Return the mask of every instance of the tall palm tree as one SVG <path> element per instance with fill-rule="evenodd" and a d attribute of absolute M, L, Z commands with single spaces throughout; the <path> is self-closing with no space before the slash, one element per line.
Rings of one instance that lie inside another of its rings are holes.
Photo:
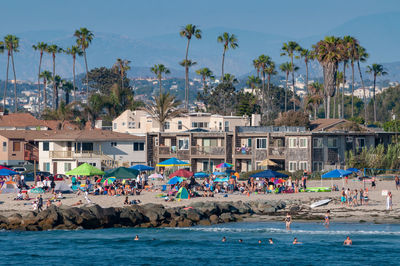
<path fill-rule="evenodd" d="M 81 49 L 78 45 L 74 45 L 69 48 L 67 48 L 66 53 L 72 56 L 73 60 L 73 84 L 74 98 L 74 102 L 76 102 L 76 77 L 75 72 L 76 60 L 76 56 L 81 56 L 83 55 L 83 51 Z"/>
<path fill-rule="evenodd" d="M 370 66 L 367 66 L 367 71 L 365 72 L 372 74 L 373 76 L 374 81 L 373 88 L 373 100 L 374 118 L 374 122 L 378 121 L 377 120 L 376 109 L 376 79 L 377 77 L 387 75 L 388 73 L 389 72 L 385 71 L 383 65 L 374 63 Z"/>
<path fill-rule="evenodd" d="M 209 79 L 213 79 L 215 78 L 212 71 L 209 68 L 206 67 L 196 70 L 196 74 L 200 75 L 202 77 L 203 85 L 203 89 L 206 88 L 206 80 Z"/>
<path fill-rule="evenodd" d="M 4 42 L 2 41 L 0 41 L 0 53 L 3 54 L 6 47 L 5 46 Z M 4 93 L 3 104 L 3 111 L 5 114 L 5 108 L 6 110 L 5 105 L 6 91 L 6 87 L 7 81 L 6 81 Z M 7 80 L 8 78 L 8 70 L 7 72 Z M 8 62 L 7 64 L 7 71 L 8 69 Z"/>
<path fill-rule="evenodd" d="M 39 67 L 38 74 L 38 113 L 40 114 L 41 110 L 40 112 L 41 103 L 40 98 L 40 93 L 41 89 L 40 82 L 41 66 L 42 62 L 43 54 L 47 47 L 47 44 L 43 42 L 39 42 L 35 45 L 32 45 L 32 47 L 35 51 L 39 51 L 40 53 Z"/>
<path fill-rule="evenodd" d="M 217 37 L 218 44 L 219 43 L 223 43 L 223 47 L 222 66 L 222 70 L 221 79 L 223 82 L 224 74 L 224 68 L 225 54 L 229 47 L 232 49 L 236 49 L 239 45 L 238 46 L 238 41 L 237 37 L 233 34 L 227 33 L 229 32 L 224 32 L 224 33 Z"/>
<path fill-rule="evenodd" d="M 163 64 L 159 64 L 157 65 L 153 65 L 155 66 L 151 67 L 150 71 L 155 74 L 159 82 L 160 95 L 160 99 L 162 95 L 162 82 L 161 84 L 162 79 L 162 75 L 165 74 L 165 75 L 170 74 L 170 70 L 165 66 Z"/>
<path fill-rule="evenodd" d="M 52 79 L 53 89 L 53 109 L 56 110 L 58 109 L 59 103 L 59 89 L 62 84 L 63 80 L 59 75 L 55 75 Z"/>
<path fill-rule="evenodd" d="M 306 68 L 306 80 L 305 85 L 306 83 L 306 89 L 308 95 L 309 93 L 308 85 L 309 77 L 309 69 L 308 67 L 309 61 L 313 59 L 313 57 L 311 51 L 307 49 L 301 48 L 300 51 L 300 57 L 303 58 Z"/>
<path fill-rule="evenodd" d="M 56 63 L 55 58 L 56 60 L 56 54 L 62 53 L 64 50 L 60 47 L 54 44 L 47 46 L 46 51 L 48 53 L 52 56 L 53 68 L 53 74 L 52 78 L 53 88 L 53 106 L 52 104 L 53 109 L 56 109 L 56 96 L 57 90 L 55 80 L 55 71 Z"/>
<path fill-rule="evenodd" d="M 14 78 L 14 110 L 15 114 L 17 112 L 18 104 L 17 92 L 16 81 L 16 76 L 14 60 L 14 52 L 18 52 L 19 44 L 19 38 L 14 35 L 6 35 L 4 38 L 5 49 L 9 50 L 8 51 L 7 70 L 6 76 L 5 93 L 5 97 L 6 99 L 6 94 L 8 79 L 9 59 L 11 57 L 12 66 L 13 70 Z M 4 104 L 5 106 L 5 101 Z"/>
<path fill-rule="evenodd" d="M 188 76 L 189 74 L 189 68 L 197 64 L 197 62 L 191 60 L 187 60 L 185 59 L 179 62 L 179 63 L 181 66 L 185 68 L 185 72 Z M 185 88 L 185 110 L 188 111 L 189 97 L 189 83 L 185 84 L 186 87 L 187 85 L 187 88 Z"/>
<path fill-rule="evenodd" d="M 229 73 L 225 73 L 223 80 L 224 82 L 232 84 L 235 84 L 239 82 L 237 78 L 233 75 Z"/>
<path fill-rule="evenodd" d="M 202 32 L 198 27 L 198 26 L 191 24 L 187 24 L 186 26 L 182 27 L 179 33 L 181 37 L 185 37 L 187 38 L 187 42 L 185 60 L 181 62 L 189 63 L 188 56 L 190 42 L 193 36 L 198 39 L 202 39 Z M 185 109 L 188 110 L 189 94 L 189 68 L 186 64 L 185 67 Z"/>
<path fill-rule="evenodd" d="M 124 87 L 124 81 L 125 73 L 132 68 L 128 65 L 132 62 L 129 60 L 125 60 L 118 58 L 116 63 L 114 65 L 115 68 L 118 69 L 119 74 L 120 74 L 121 84 L 121 88 L 123 91 Z"/>
<path fill-rule="evenodd" d="M 339 109 L 343 108 L 341 103 L 340 100 L 337 99 L 340 94 L 340 85 L 344 83 L 344 73 L 339 71 L 337 71 L 336 80 L 336 92 L 334 97 L 333 112 L 333 118 L 336 118 L 336 105 L 337 107 L 337 118 L 341 118 L 341 110 Z M 343 98 L 343 89 L 342 91 L 342 100 Z M 343 87 L 344 89 L 344 84 Z"/>
<path fill-rule="evenodd" d="M 277 72 L 275 68 L 275 63 L 271 60 L 270 60 L 264 71 L 267 75 L 267 99 L 268 103 L 267 116 L 267 121 L 269 121 L 269 113 L 271 112 L 271 108 L 272 106 L 270 88 L 271 76 L 277 74 Z M 293 102 L 294 104 L 294 101 Z"/>
<path fill-rule="evenodd" d="M 70 94 L 74 89 L 73 83 L 69 82 L 71 81 L 62 80 L 62 82 L 61 87 L 64 92 L 65 96 L 65 103 L 66 105 L 70 104 Z M 76 103 L 75 99 L 74 102 L 75 103 Z"/>
<path fill-rule="evenodd" d="M 291 41 L 287 42 L 289 43 L 283 43 L 283 45 L 281 49 L 282 51 L 281 56 L 287 56 L 290 58 L 291 62 L 291 63 L 294 67 L 294 57 L 298 58 L 299 57 L 295 55 L 295 53 L 299 53 L 301 51 L 301 47 L 300 46 L 297 42 Z M 295 85 L 294 72 L 292 69 L 292 81 L 293 91 L 295 95 Z M 295 109 L 295 101 L 293 101 L 294 107 L 294 111 Z"/>
<path fill-rule="evenodd" d="M 52 77 L 52 73 L 46 70 L 40 74 L 40 78 L 44 79 L 43 80 L 44 87 L 43 88 L 43 106 L 44 106 L 43 110 L 45 110 L 47 107 L 47 85 L 50 80 L 51 82 Z"/>
<path fill-rule="evenodd" d="M 253 67 L 256 69 L 257 73 L 257 77 L 259 78 L 260 74 L 260 69 L 259 65 L 260 67 L 260 61 L 259 63 L 258 59 L 254 59 L 252 63 L 253 63 Z"/>
<path fill-rule="evenodd" d="M 313 52 L 316 58 L 319 62 L 323 68 L 324 80 L 324 86 L 326 101 L 326 118 L 330 118 L 330 103 L 331 97 L 335 96 L 336 84 L 336 79 L 338 64 L 342 59 L 342 43 L 343 43 L 341 39 L 333 36 L 328 36 L 323 40 L 319 41 L 317 44 L 313 45 L 314 50 Z"/>
<path fill-rule="evenodd" d="M 174 96 L 168 93 L 162 93 L 159 97 L 155 96 L 152 102 L 146 105 L 147 106 L 143 109 L 147 112 L 159 123 L 159 128 L 160 132 L 163 132 L 165 128 L 165 123 L 169 120 L 181 114 L 182 110 L 178 109 L 180 102 L 176 100 Z"/>
<path fill-rule="evenodd" d="M 83 52 L 85 64 L 86 72 L 86 88 L 87 86 L 86 92 L 87 102 L 89 99 L 89 90 L 88 71 L 88 67 L 86 53 L 86 49 L 88 48 L 92 41 L 94 37 L 94 35 L 91 31 L 86 28 L 79 28 L 81 29 L 75 31 L 74 35 L 76 38 L 76 42 L 78 46 L 80 46 Z"/>
<path fill-rule="evenodd" d="M 366 61 L 369 56 L 369 54 L 367 53 L 365 48 L 359 45 L 358 45 L 356 61 L 357 59 L 357 65 L 359 72 L 361 82 L 363 91 L 364 110 L 364 119 L 365 123 L 366 123 L 368 119 L 367 112 L 367 105 L 366 94 L 366 90 L 363 79 L 360 64 L 360 62 L 366 62 Z"/>
<path fill-rule="evenodd" d="M 269 56 L 262 54 L 256 60 L 258 61 L 258 65 L 261 71 L 262 79 L 262 83 L 261 100 L 262 98 L 261 111 L 262 115 L 264 114 L 265 102 L 265 89 L 266 69 L 272 60 L 271 59 Z"/>
<path fill-rule="evenodd" d="M 350 61 L 350 63 L 352 71 L 352 94 L 351 99 L 352 97 L 351 104 L 351 117 L 355 116 L 354 115 L 354 86 L 355 82 L 354 77 L 355 77 L 354 72 L 354 64 L 358 57 L 358 53 L 359 41 L 353 37 L 351 36 L 345 36 L 344 39 L 345 45 L 347 46 L 348 54 L 348 58 Z"/>
<path fill-rule="evenodd" d="M 296 72 L 300 69 L 298 68 L 300 67 L 294 66 L 289 62 L 285 62 L 280 65 L 280 70 L 284 73 L 285 73 L 286 78 L 285 81 L 285 112 L 287 112 L 287 98 L 288 86 L 288 82 L 289 74 L 292 72 Z M 294 100 L 293 102 L 295 102 Z"/>
<path fill-rule="evenodd" d="M 248 77 L 248 81 L 247 79 L 246 84 L 250 87 L 252 91 L 252 95 L 254 95 L 254 92 L 256 88 L 261 82 L 261 80 L 257 77 L 253 75 L 249 76 Z"/>
<path fill-rule="evenodd" d="M 312 105 L 314 112 L 314 120 L 318 119 L 317 118 L 317 110 L 318 108 L 321 104 L 324 98 L 324 91 L 323 84 L 322 84 L 318 82 L 313 82 L 315 83 L 310 84 L 309 89 L 310 89 L 310 93 L 307 97 L 307 103 Z"/>

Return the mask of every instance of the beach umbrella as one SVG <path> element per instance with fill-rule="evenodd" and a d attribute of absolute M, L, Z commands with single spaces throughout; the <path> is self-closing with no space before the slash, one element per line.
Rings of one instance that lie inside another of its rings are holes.
<path fill-rule="evenodd" d="M 139 171 L 134 169 L 123 167 L 117 167 L 119 168 L 112 169 L 108 171 L 107 170 L 103 177 L 114 177 L 117 179 L 132 179 L 136 178 L 139 173 Z"/>
<path fill-rule="evenodd" d="M 226 173 L 222 172 L 221 172 L 215 171 L 217 172 L 213 172 L 213 175 L 218 176 L 226 176 Z"/>
<path fill-rule="evenodd" d="M 176 185 L 174 184 L 180 183 L 185 180 L 187 179 L 180 177 L 174 177 L 170 179 L 167 183 L 167 184 L 172 185 Z"/>
<path fill-rule="evenodd" d="M 279 179 L 274 179 L 273 183 L 274 181 L 274 184 L 278 184 L 286 182 L 285 181 L 285 180 L 281 178 L 277 178 Z"/>
<path fill-rule="evenodd" d="M 284 178 L 289 177 L 285 174 L 284 174 L 270 170 L 264 170 L 264 171 L 257 173 L 251 175 L 250 177 L 257 178 Z"/>
<path fill-rule="evenodd" d="M 228 169 L 224 172 L 227 173 L 229 176 L 229 174 L 234 173 L 237 171 L 230 169 Z"/>
<path fill-rule="evenodd" d="M 7 176 L 18 175 L 19 173 L 9 169 L 3 168 L 4 169 L 0 169 L 0 176 Z"/>
<path fill-rule="evenodd" d="M 151 175 L 150 174 L 149 178 L 154 179 L 161 179 L 164 177 L 160 174 L 155 173 Z"/>
<path fill-rule="evenodd" d="M 9 168 L 8 167 L 2 166 L 0 164 L 0 170 L 2 169 L 13 170 Z"/>
<path fill-rule="evenodd" d="M 161 162 L 156 165 L 156 166 L 161 167 L 166 167 L 183 166 L 190 166 L 190 163 L 185 162 L 178 159 L 174 157 L 167 160 Z"/>
<path fill-rule="evenodd" d="M 91 165 L 87 163 L 85 163 L 70 171 L 65 173 L 67 175 L 84 176 L 103 175 L 104 175 L 104 172 Z"/>
<path fill-rule="evenodd" d="M 209 174 L 202 172 L 197 172 L 199 173 L 195 173 L 194 176 L 196 178 L 204 178 L 209 177 Z"/>
<path fill-rule="evenodd" d="M 345 171 L 355 172 L 359 172 L 360 170 L 356 168 L 349 168 Z"/>
<path fill-rule="evenodd" d="M 193 176 L 193 172 L 187 171 L 189 170 L 181 169 L 179 170 L 178 170 L 174 172 L 169 175 L 169 178 L 175 177 L 175 176 L 188 178 L 192 176 Z"/>
<path fill-rule="evenodd" d="M 258 163 L 259 166 L 267 167 L 270 166 L 277 166 L 278 164 L 269 159 L 266 159 Z"/>
<path fill-rule="evenodd" d="M 216 182 L 220 182 L 220 183 L 224 182 L 228 182 L 230 180 L 226 177 L 224 178 L 217 178 L 213 181 Z"/>
<path fill-rule="evenodd" d="M 352 172 L 350 171 L 340 169 L 336 169 L 322 175 L 322 178 L 342 178 L 344 177 L 352 174 Z"/>
<path fill-rule="evenodd" d="M 114 177 L 111 177 L 107 178 L 104 182 L 104 184 L 105 186 L 112 185 L 112 184 L 116 179 Z"/>
<path fill-rule="evenodd" d="M 145 165 L 138 164 L 138 165 L 131 166 L 130 168 L 135 170 L 142 171 L 151 171 L 155 169 L 156 168 Z"/>
<path fill-rule="evenodd" d="M 216 166 L 216 168 L 228 168 L 233 167 L 233 164 L 227 163 L 223 162 L 225 163 L 222 163 Z"/>

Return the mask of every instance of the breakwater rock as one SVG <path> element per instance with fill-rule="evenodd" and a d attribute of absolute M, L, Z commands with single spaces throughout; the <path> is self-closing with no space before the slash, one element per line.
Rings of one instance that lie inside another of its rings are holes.
<path fill-rule="evenodd" d="M 103 208 L 96 204 L 80 207 L 60 207 L 52 206 L 38 213 L 33 211 L 22 214 L 16 213 L 8 217 L 0 216 L 0 229 L 10 230 L 37 231 L 55 229 L 95 229 L 117 227 L 187 227 L 195 225 L 208 225 L 220 223 L 240 221 L 243 217 L 247 217 L 254 214 L 261 215 L 273 215 L 278 211 L 286 207 L 286 203 L 282 201 L 263 201 L 245 202 L 239 201 L 237 202 L 197 202 L 189 204 L 185 207 L 173 207 L 167 208 L 160 204 L 131 205 L 124 207 L 117 207 Z"/>

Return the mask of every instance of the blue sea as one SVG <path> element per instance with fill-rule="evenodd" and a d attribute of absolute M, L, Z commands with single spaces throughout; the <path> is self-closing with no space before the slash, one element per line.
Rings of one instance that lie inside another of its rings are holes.
<path fill-rule="evenodd" d="M 285 230 L 283 223 L 262 222 L 254 223 L 247 223 L 224 224 L 206 227 L 147 229 L 124 228 L 118 229 L 60 231 L 30 232 L 14 232 L 4 231 L 0 232 L 1 259 L 0 264 L 5 265 L 17 264 L 22 265 L 183 265 L 324 265 L 400 265 L 400 225 L 333 223 L 328 229 L 320 223 L 293 223 L 290 231 Z M 353 241 L 353 246 L 343 246 L 342 243 L 348 234 Z M 291 245 L 295 236 L 303 245 Z M 270 246 L 267 242 L 268 238 L 272 238 L 276 244 Z M 133 241 L 135 235 L 139 235 L 140 241 Z M 225 235 L 227 242 L 220 241 Z M 260 245 L 257 240 L 263 240 Z M 243 242 L 239 243 L 240 238 Z"/>

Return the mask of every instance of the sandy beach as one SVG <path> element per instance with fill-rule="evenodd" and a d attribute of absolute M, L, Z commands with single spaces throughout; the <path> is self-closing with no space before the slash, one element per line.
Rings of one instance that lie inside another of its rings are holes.
<path fill-rule="evenodd" d="M 341 206 L 340 201 L 340 191 L 332 192 L 328 192 L 281 194 L 250 194 L 250 196 L 244 195 L 238 193 L 228 194 L 228 197 L 224 197 L 224 194 L 219 194 L 214 197 L 200 197 L 178 201 L 166 202 L 161 198 L 155 197 L 160 191 L 144 191 L 138 196 L 129 196 L 129 200 L 140 200 L 141 204 L 152 203 L 161 204 L 167 207 L 189 206 L 196 202 L 215 201 L 213 202 L 231 201 L 235 202 L 240 201 L 246 202 L 253 201 L 263 201 L 267 200 L 276 201 L 284 201 L 287 207 L 274 216 L 253 216 L 245 218 L 251 220 L 279 220 L 290 210 L 294 211 L 293 219 L 298 220 L 320 220 L 328 209 L 331 211 L 332 221 L 351 222 L 395 223 L 400 223 L 399 208 L 400 190 L 396 190 L 393 180 L 378 180 L 376 189 L 371 189 L 370 183 L 365 184 L 369 191 L 369 204 L 365 205 L 353 207 Z M 8 216 L 16 212 L 21 214 L 32 210 L 32 201 L 19 201 L 13 200 L 16 195 L 12 193 L 7 194 L 0 194 L 0 215 Z M 125 196 L 111 196 L 103 195 L 99 196 L 89 195 L 89 199 L 94 203 L 104 208 L 111 207 L 124 207 Z M 88 205 L 84 197 L 83 192 L 79 195 L 73 194 L 64 194 L 65 198 L 61 201 L 63 206 L 70 206 L 80 200 L 84 203 L 82 206 Z M 393 211 L 386 211 L 386 197 L 382 195 L 382 190 L 388 190 L 392 192 L 393 196 Z M 363 183 L 359 181 L 351 179 L 344 187 L 353 190 L 363 188 Z M 310 208 L 310 204 L 319 200 L 329 198 L 333 200 L 327 205 L 312 209 Z M 342 180 L 324 180 L 322 186 L 331 186 L 332 183 L 337 185 L 341 189 L 343 185 Z M 308 187 L 321 186 L 321 181 L 308 181 Z M 43 195 L 44 203 L 51 195 L 47 193 Z M 30 194 L 31 198 L 37 196 L 37 194 Z"/>

